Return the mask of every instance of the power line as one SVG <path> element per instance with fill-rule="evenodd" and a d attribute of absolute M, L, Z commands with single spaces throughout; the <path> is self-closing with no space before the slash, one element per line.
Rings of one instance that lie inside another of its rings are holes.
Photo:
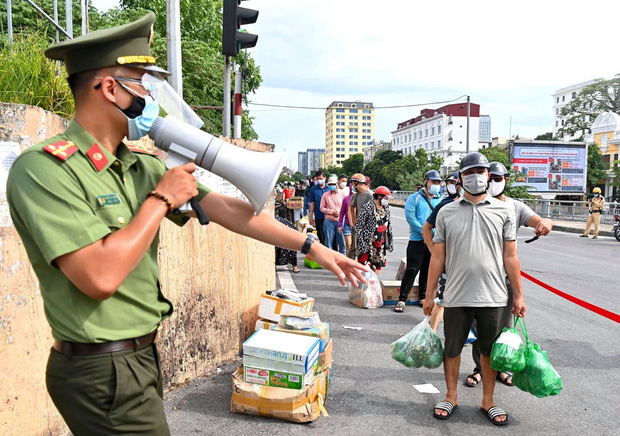
<path fill-rule="evenodd" d="M 401 105 L 385 106 L 377 106 L 373 109 L 388 109 L 403 108 L 424 106 L 440 104 L 450 103 L 466 97 L 466 94 L 459 97 L 451 100 L 443 101 L 438 101 L 422 103 L 414 104 Z M 284 105 L 270 104 L 249 102 L 248 105 L 260 106 L 267 107 L 272 107 L 286 109 L 293 109 L 316 110 L 326 110 L 326 107 L 300 106 Z"/>

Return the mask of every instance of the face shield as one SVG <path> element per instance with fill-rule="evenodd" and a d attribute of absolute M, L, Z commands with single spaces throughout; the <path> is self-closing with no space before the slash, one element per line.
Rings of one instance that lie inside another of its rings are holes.
<path fill-rule="evenodd" d="M 142 78 L 142 84 L 145 89 L 149 90 L 150 94 L 164 111 L 171 116 L 195 127 L 200 128 L 204 123 L 200 118 L 174 89 L 170 85 L 167 81 L 156 77 L 146 72 Z"/>

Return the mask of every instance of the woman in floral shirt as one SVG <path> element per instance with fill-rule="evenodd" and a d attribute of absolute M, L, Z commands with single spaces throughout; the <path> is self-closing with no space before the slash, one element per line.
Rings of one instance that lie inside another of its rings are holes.
<path fill-rule="evenodd" d="M 356 240 L 358 256 L 358 262 L 364 265 L 369 265 L 377 274 L 386 264 L 386 251 L 392 251 L 393 247 L 392 227 L 391 227 L 389 207 L 388 205 L 391 194 L 388 188 L 384 186 L 379 186 L 374 193 L 372 202 L 367 202 L 360 210 L 355 227 L 357 238 Z"/>

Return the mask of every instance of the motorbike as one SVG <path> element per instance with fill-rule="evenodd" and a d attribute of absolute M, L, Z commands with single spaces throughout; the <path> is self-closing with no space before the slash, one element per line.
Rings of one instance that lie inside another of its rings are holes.
<path fill-rule="evenodd" d="M 620 216 L 614 214 L 614 223 L 612 231 L 616 240 L 620 242 Z"/>

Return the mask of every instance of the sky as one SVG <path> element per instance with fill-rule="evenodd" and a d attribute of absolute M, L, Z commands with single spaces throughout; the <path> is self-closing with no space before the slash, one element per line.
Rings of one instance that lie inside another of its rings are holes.
<path fill-rule="evenodd" d="M 520 136 L 530 138 L 551 131 L 553 122 L 552 95 L 558 89 L 598 78 L 610 79 L 620 72 L 617 57 L 617 29 L 613 21 L 605 18 L 618 16 L 620 4 L 617 0 L 593 0 L 586 2 L 547 0 L 509 2 L 484 0 L 450 0 L 432 1 L 388 0 L 381 2 L 366 0 L 249 0 L 241 5 L 260 11 L 257 23 L 243 27 L 259 36 L 257 46 L 249 50 L 260 67 L 263 83 L 255 94 L 248 95 L 252 103 L 320 107 L 316 110 L 289 109 L 249 106 L 259 140 L 275 144 L 278 151 L 288 149 L 288 165 L 297 168 L 297 153 L 307 148 L 325 148 L 325 108 L 333 101 L 371 101 L 376 107 L 410 105 L 421 106 L 393 109 L 376 109 L 375 114 L 375 140 L 389 140 L 398 123 L 417 116 L 422 108 L 439 108 L 448 100 L 465 101 L 464 95 L 470 95 L 472 103 L 480 104 L 482 114 L 491 116 L 492 137 Z M 94 0 L 93 4 L 101 9 L 116 5 L 116 0 Z"/>

